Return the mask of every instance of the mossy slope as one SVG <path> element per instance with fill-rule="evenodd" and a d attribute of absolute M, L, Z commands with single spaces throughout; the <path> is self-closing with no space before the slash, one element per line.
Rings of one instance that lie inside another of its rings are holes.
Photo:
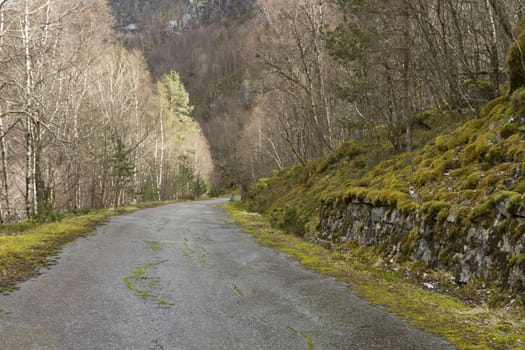
<path fill-rule="evenodd" d="M 457 115 L 467 120 L 454 130 L 438 136 L 411 154 L 396 155 L 378 162 L 378 157 L 371 157 L 373 147 L 350 143 L 345 144 L 332 155 L 312 161 L 304 167 L 300 166 L 274 173 L 272 177 L 260 180 L 252 189 L 248 197 L 248 205 L 251 210 L 265 213 L 276 226 L 309 237 L 317 237 L 319 229 L 319 211 L 321 207 L 336 207 L 338 203 L 346 204 L 353 201 L 365 202 L 372 206 L 393 208 L 405 215 L 412 215 L 428 223 L 433 223 L 438 230 L 437 235 L 446 231 L 440 239 L 440 250 L 447 251 L 447 239 L 452 246 L 459 236 L 466 235 L 469 227 L 480 227 L 490 229 L 490 235 L 511 234 L 510 245 L 520 246 L 525 234 L 525 94 L 525 88 L 519 88 L 510 95 L 498 98 L 483 106 L 474 118 Z M 523 264 L 520 253 L 514 249 L 508 256 L 498 257 L 509 262 L 505 273 L 510 274 L 513 266 Z M 450 262 L 450 257 L 442 253 L 442 265 Z M 329 237 L 337 239 L 346 233 L 333 232 Z M 491 244 L 500 244 L 499 237 L 494 237 Z M 404 252 L 409 255 L 414 249 Z"/>

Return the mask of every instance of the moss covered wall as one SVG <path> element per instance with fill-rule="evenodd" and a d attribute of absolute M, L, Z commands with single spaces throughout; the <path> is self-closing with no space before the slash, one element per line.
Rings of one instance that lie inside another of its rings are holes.
<path fill-rule="evenodd" d="M 525 206 L 523 202 L 515 208 L 510 208 L 509 198 L 503 198 L 493 206 L 494 216 L 488 221 L 473 222 L 459 209 L 452 207 L 427 215 L 403 212 L 394 207 L 373 204 L 367 199 L 348 198 L 344 200 L 323 201 L 320 211 L 320 220 L 318 235 L 322 238 L 340 242 L 352 240 L 362 245 L 375 246 L 389 259 L 422 261 L 429 267 L 448 270 L 454 274 L 458 282 L 466 283 L 474 278 L 493 283 L 502 288 L 520 292 L 525 290 Z"/>

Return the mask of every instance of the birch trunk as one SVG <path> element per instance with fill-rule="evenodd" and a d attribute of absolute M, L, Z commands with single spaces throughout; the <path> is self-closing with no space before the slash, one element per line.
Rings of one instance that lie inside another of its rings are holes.
<path fill-rule="evenodd" d="M 29 9 L 29 1 L 25 0 L 25 9 L 22 27 L 22 35 L 24 51 L 25 69 L 25 94 L 26 104 L 25 108 L 26 118 L 26 179 L 25 204 L 26 216 L 29 218 L 36 214 L 36 208 L 37 206 L 35 188 L 36 187 L 34 175 L 36 173 L 35 169 L 34 158 L 33 121 L 31 117 L 32 112 L 33 84 L 32 74 L 33 76 L 30 46 L 30 40 L 29 36 L 30 32 Z"/>
<path fill-rule="evenodd" d="M 494 90 L 494 96 L 498 96 L 499 86 L 499 66 L 498 39 L 496 26 L 494 12 L 489 0 L 486 0 L 485 3 L 489 16 L 491 37 L 492 41 L 491 45 L 492 77 L 492 82 Z"/>
<path fill-rule="evenodd" d="M 403 74 L 404 96 L 404 114 L 406 126 L 406 152 L 412 152 L 413 148 L 412 129 L 411 110 L 410 77 L 411 55 L 411 17 L 409 0 L 405 0 L 404 9 L 405 24 L 404 33 L 405 49 L 403 66 L 404 64 Z"/>
<path fill-rule="evenodd" d="M 0 211 L 0 221 L 3 223 L 5 219 L 6 214 L 9 221 L 11 214 L 10 202 L 9 197 L 9 192 L 8 173 L 6 155 L 6 148 L 5 133 L 3 125 L 3 121 L 2 110 L 0 106 L 0 145 L 0 152 L 2 160 L 2 185 L 4 193 L 5 209 L 5 216 L 4 211 Z M 3 35 L 5 28 L 5 20 L 3 12 L 0 7 L 0 48 L 4 47 L 3 46 Z"/>
<path fill-rule="evenodd" d="M 160 148 L 159 171 L 157 183 L 157 195 L 159 202 L 162 198 L 162 194 L 161 196 L 163 182 L 164 150 L 164 135 L 163 114 L 162 101 L 162 97 L 159 99 L 160 103 L 159 110 L 160 110 L 159 114 L 160 130 Z"/>

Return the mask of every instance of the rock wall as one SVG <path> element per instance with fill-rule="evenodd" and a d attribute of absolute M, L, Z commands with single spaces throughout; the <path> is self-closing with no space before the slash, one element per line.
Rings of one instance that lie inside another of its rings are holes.
<path fill-rule="evenodd" d="M 219 23 L 229 19 L 249 18 L 253 15 L 253 11 L 257 4 L 256 0 L 110 0 L 109 2 L 112 8 L 117 21 L 117 27 L 124 32 L 132 34 L 141 33 L 145 27 L 149 27 L 154 26 L 173 31 L 184 31 L 202 25 L 206 25 L 212 23 Z"/>
<path fill-rule="evenodd" d="M 428 267 L 448 270 L 454 274 L 458 282 L 466 283 L 472 279 L 479 279 L 516 292 L 525 290 L 525 204 L 510 214 L 505 201 L 496 204 L 490 218 L 479 223 L 473 223 L 465 216 L 466 210 L 459 210 L 453 207 L 448 210 L 448 215 L 438 217 L 416 213 L 404 213 L 395 208 L 374 204 L 367 200 L 360 200 L 352 199 L 327 201 L 321 204 L 319 234 L 321 238 L 340 242 L 352 240 L 362 245 L 376 246 L 390 258 L 398 260 L 412 260 L 424 262 Z"/>
<path fill-rule="evenodd" d="M 255 6 L 256 2 L 255 0 L 186 0 L 186 8 L 181 18 L 179 19 L 173 19 L 170 23 L 171 29 L 183 31 L 199 24 L 207 24 L 220 21 L 225 18 L 234 18 L 248 16 Z"/>

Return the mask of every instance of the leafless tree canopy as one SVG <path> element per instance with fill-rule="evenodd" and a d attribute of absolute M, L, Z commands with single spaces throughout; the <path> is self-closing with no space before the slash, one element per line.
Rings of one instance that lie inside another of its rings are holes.
<path fill-rule="evenodd" d="M 30 218 L 46 219 L 58 212 L 81 210 L 87 208 L 118 206 L 139 200 L 176 198 L 180 194 L 172 183 L 187 181 L 193 190 L 192 195 L 203 191 L 202 176 L 208 176 L 209 161 L 206 142 L 196 142 L 203 137 L 190 115 L 183 117 L 180 110 L 164 110 L 165 93 L 152 84 L 141 53 L 122 49 L 114 38 L 112 26 L 113 20 L 103 0 L 73 2 L 62 0 L 25 0 L 10 3 L 2 1 L 0 9 L 0 138 L 1 173 L 0 212 L 2 221 Z M 187 175 L 185 179 L 176 178 L 183 163 Z M 191 128 L 191 140 L 180 138 L 183 127 L 187 134 Z M 173 104 L 188 103 L 176 96 Z M 177 89 L 184 91 L 184 86 L 178 81 Z M 159 125 L 159 119 L 165 122 L 162 129 Z"/>

